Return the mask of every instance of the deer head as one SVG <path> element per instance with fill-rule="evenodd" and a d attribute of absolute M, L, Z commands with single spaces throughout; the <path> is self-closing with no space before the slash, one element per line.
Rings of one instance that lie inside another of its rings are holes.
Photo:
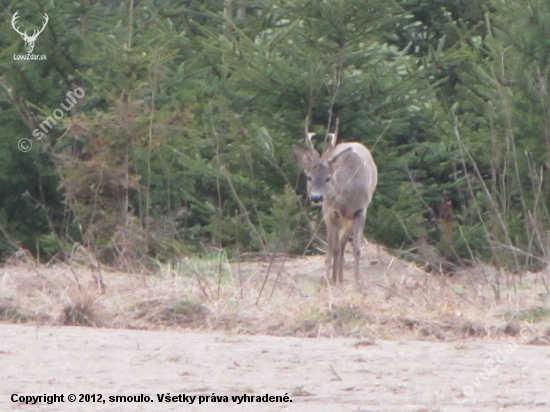
<path fill-rule="evenodd" d="M 48 14 L 44 14 L 45 20 L 41 29 L 39 30 L 33 30 L 33 34 L 30 36 L 27 35 L 26 30 L 24 32 L 20 32 L 19 27 L 16 27 L 16 21 L 18 17 L 18 11 L 13 15 L 11 22 L 13 29 L 19 34 L 20 34 L 25 43 L 25 47 L 28 54 L 32 53 L 34 48 L 35 42 L 39 34 L 43 31 L 49 20 Z"/>
<path fill-rule="evenodd" d="M 330 189 L 332 176 L 336 162 L 342 157 L 341 154 L 335 157 L 330 157 L 330 154 L 336 145 L 338 129 L 338 119 L 336 122 L 336 129 L 334 133 L 327 133 L 329 146 L 321 155 L 315 149 L 312 142 L 312 138 L 315 134 L 308 131 L 309 121 L 309 117 L 307 117 L 304 135 L 306 150 L 296 147 L 294 149 L 294 155 L 295 161 L 301 169 L 305 172 L 307 180 L 307 191 L 311 202 L 315 205 L 319 205 L 322 203 L 326 193 Z"/>

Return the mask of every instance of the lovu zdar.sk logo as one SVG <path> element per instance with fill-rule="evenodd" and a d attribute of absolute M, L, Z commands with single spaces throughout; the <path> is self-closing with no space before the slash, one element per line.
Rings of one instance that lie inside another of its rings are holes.
<path fill-rule="evenodd" d="M 33 30 L 33 35 L 28 35 L 26 30 L 22 33 L 17 25 L 16 27 L 16 21 L 18 17 L 18 12 L 17 10 L 13 17 L 11 22 L 14 30 L 19 34 L 20 34 L 25 43 L 25 48 L 27 52 L 27 55 L 30 55 L 33 51 L 36 41 L 38 37 L 42 32 L 46 26 L 49 20 L 48 16 L 45 12 L 44 16 L 45 20 L 40 30 Z M 16 58 L 16 56 L 13 57 Z"/>

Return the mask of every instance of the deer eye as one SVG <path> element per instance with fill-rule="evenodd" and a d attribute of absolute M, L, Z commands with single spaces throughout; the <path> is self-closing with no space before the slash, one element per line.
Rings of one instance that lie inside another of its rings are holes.
<path fill-rule="evenodd" d="M 328 182 L 332 179 L 331 178 L 329 175 L 328 178 L 327 176 L 325 181 Z"/>
<path fill-rule="evenodd" d="M 312 181 L 312 177 L 308 175 L 309 176 L 306 176 L 308 181 Z"/>

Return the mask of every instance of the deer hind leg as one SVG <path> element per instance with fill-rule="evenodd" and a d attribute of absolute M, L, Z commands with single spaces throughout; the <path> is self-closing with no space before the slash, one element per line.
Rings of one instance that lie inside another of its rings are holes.
<path fill-rule="evenodd" d="M 354 260 L 355 278 L 357 282 L 359 275 L 359 266 L 360 262 L 361 246 L 363 238 L 364 226 L 365 226 L 366 214 L 364 209 L 361 209 L 356 212 L 354 216 L 353 229 L 353 248 Z"/>
<path fill-rule="evenodd" d="M 329 280 L 330 282 L 330 273 L 333 261 L 332 254 L 328 249 L 327 252 L 327 256 L 325 262 L 325 277 L 328 283 Z"/>
<path fill-rule="evenodd" d="M 325 262 L 326 270 L 326 278 L 328 282 L 330 279 L 330 273 L 332 267 L 333 269 L 336 265 L 336 260 L 335 247 L 337 240 L 337 234 L 335 230 L 333 222 L 327 220 L 326 225 L 327 223 L 327 253 Z M 335 283 L 334 273 L 333 275 L 332 282 Z"/>
<path fill-rule="evenodd" d="M 345 244 L 346 246 L 348 236 L 344 233 L 339 236 L 338 243 L 338 252 L 337 252 L 339 257 L 338 266 L 338 281 L 342 283 L 343 283 L 343 269 L 345 261 Z"/>
<path fill-rule="evenodd" d="M 326 268 L 326 278 L 328 282 L 330 279 L 330 274 L 331 268 L 333 268 L 335 264 L 334 246 L 333 248 L 334 242 L 333 237 L 329 232 L 327 240 L 327 254 L 325 262 Z"/>
<path fill-rule="evenodd" d="M 332 278 L 332 284 L 336 284 L 341 280 L 341 276 L 343 264 L 343 255 L 341 252 L 340 244 L 340 240 L 337 233 L 334 237 L 333 250 Z"/>
<path fill-rule="evenodd" d="M 354 218 L 342 217 L 339 220 L 337 236 L 335 248 L 339 258 L 338 263 L 336 276 L 339 282 L 343 282 L 343 275 L 345 260 L 345 247 L 350 236 L 354 225 Z"/>
<path fill-rule="evenodd" d="M 343 282 L 343 272 L 344 260 L 345 262 L 344 256 L 345 240 L 342 242 L 341 238 L 336 238 L 336 241 L 334 245 L 334 254 L 332 272 L 332 282 L 335 284 L 339 282 Z"/>
<path fill-rule="evenodd" d="M 339 256 L 337 245 L 335 245 L 334 255 L 332 269 L 332 283 L 334 284 L 338 283 L 338 269 L 340 265 L 340 254 Z"/>
<path fill-rule="evenodd" d="M 341 218 L 337 213 L 333 212 L 332 219 L 330 223 L 331 229 L 331 243 L 330 247 L 332 254 L 333 258 L 332 267 L 332 282 L 335 284 L 342 281 L 343 274 L 342 276 L 344 261 L 344 255 L 342 245 L 342 224 L 343 222 Z"/>

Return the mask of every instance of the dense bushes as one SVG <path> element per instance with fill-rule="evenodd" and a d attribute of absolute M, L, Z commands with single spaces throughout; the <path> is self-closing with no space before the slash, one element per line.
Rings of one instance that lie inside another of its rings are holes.
<path fill-rule="evenodd" d="M 27 0 L 19 3 L 22 24 L 32 25 L 43 11 L 51 15 L 48 27 L 39 37 L 34 53 L 47 53 L 48 61 L 14 61 L 10 55 L 23 52 L 22 41 L 8 23 L 16 9 L 4 8 L 1 40 L 3 51 L 0 108 L 1 143 L 0 182 L 0 250 L 5 258 L 22 246 L 44 259 L 69 257 L 78 243 L 104 261 L 123 266 L 148 258 L 163 260 L 222 247 L 230 253 L 252 251 L 302 253 L 313 248 L 320 227 L 316 211 L 303 206 L 303 182 L 291 158 L 292 145 L 301 143 L 304 118 L 311 112 L 313 130 L 323 136 L 330 121 L 339 116 L 341 140 L 359 140 L 371 148 L 380 170 L 379 187 L 367 219 L 367 237 L 426 261 L 439 260 L 460 266 L 479 259 L 514 268 L 538 266 L 550 249 L 547 174 L 550 157 L 550 121 L 547 91 L 548 49 L 544 40 L 550 27 L 545 3 L 536 0 L 527 7 L 514 3 L 438 1 L 439 8 L 426 8 L 423 1 L 291 1 L 204 2 L 182 1 L 114 1 L 73 3 L 50 10 Z M 19 153 L 16 145 L 53 112 L 75 86 L 85 89 L 87 96 L 40 141 L 34 139 L 31 153 Z"/>

